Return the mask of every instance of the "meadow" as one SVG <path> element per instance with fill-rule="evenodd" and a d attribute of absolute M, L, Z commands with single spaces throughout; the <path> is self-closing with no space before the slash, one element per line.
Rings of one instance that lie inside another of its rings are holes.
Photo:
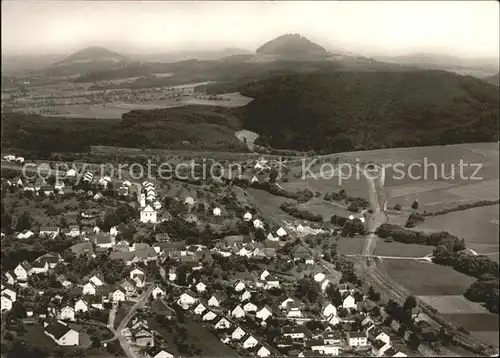
<path fill-rule="evenodd" d="M 491 206 L 479 207 L 436 216 L 430 216 L 426 217 L 424 222 L 418 224 L 415 230 L 430 232 L 443 230 L 465 239 L 467 248 L 470 248 L 480 254 L 491 254 L 499 251 L 499 226 L 498 222 L 499 218 L 499 205 L 493 205 Z M 490 258 L 498 259 L 498 255 L 491 255 Z"/>

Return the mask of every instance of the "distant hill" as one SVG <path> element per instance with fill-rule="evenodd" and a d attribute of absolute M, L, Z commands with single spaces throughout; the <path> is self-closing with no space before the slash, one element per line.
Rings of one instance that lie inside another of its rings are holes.
<path fill-rule="evenodd" d="M 274 55 L 285 58 L 289 57 L 293 58 L 298 57 L 312 57 L 316 56 L 327 57 L 329 54 L 324 48 L 317 44 L 298 34 L 287 34 L 278 37 L 262 45 L 256 50 L 257 54 L 266 55 Z"/>
<path fill-rule="evenodd" d="M 44 69 L 44 74 L 47 76 L 73 76 L 89 72 L 111 70 L 117 68 L 122 67 L 128 63 L 129 58 L 125 56 L 102 47 L 89 47 L 72 54 L 64 59 L 56 62 Z"/>
<path fill-rule="evenodd" d="M 500 73 L 498 73 L 495 75 L 483 78 L 483 80 L 484 80 L 497 86 L 499 86 L 499 81 Z"/>
<path fill-rule="evenodd" d="M 133 61 L 156 62 L 175 62 L 193 59 L 202 60 L 214 60 L 230 56 L 249 54 L 251 51 L 239 48 L 223 48 L 225 49 L 207 50 L 177 51 L 163 53 L 141 54 L 132 54 L 128 55 Z"/>
<path fill-rule="evenodd" d="M 260 144 L 268 144 L 275 148 L 302 150 L 315 150 L 319 152 L 333 152 L 396 147 L 402 147 L 492 141 L 498 140 L 498 89 L 492 85 L 471 77 L 466 77 L 443 71 L 340 72 L 286 75 L 249 83 L 238 89 L 245 95 L 255 99 L 244 107 L 244 128 L 260 133 Z"/>
<path fill-rule="evenodd" d="M 62 65 L 67 64 L 79 62 L 102 61 L 111 61 L 115 62 L 128 61 L 128 57 L 125 56 L 102 47 L 89 47 L 75 53 L 60 61 L 54 63 L 54 66 Z"/>

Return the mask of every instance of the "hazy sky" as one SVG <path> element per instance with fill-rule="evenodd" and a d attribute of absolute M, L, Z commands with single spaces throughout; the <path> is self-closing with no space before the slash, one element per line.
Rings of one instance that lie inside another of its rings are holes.
<path fill-rule="evenodd" d="M 299 33 L 328 49 L 341 48 L 345 50 L 362 53 L 378 52 L 396 54 L 419 51 L 428 51 L 473 57 L 486 56 L 499 56 L 499 3 L 495 1 L 425 1 L 371 2 L 337 1 L 251 2 L 229 1 L 225 2 L 205 1 L 187 2 L 133 1 L 50 1 L 2 0 L 2 53 L 72 52 L 87 46 L 105 46 L 114 51 L 161 52 L 178 50 L 238 47 L 253 50 L 266 41 L 285 33 Z"/>

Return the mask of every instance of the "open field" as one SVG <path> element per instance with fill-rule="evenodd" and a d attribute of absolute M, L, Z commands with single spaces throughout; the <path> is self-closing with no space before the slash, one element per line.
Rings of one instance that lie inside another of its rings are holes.
<path fill-rule="evenodd" d="M 465 239 L 467 247 L 472 249 L 479 253 L 491 253 L 499 251 L 499 227 L 498 223 L 499 217 L 499 205 L 479 207 L 466 210 L 453 212 L 442 215 L 426 217 L 424 222 L 418 224 L 415 230 L 426 231 L 439 231 L 444 230 Z"/>
<path fill-rule="evenodd" d="M 456 271 L 450 267 L 442 266 L 431 263 L 424 263 L 411 260 L 392 260 L 382 260 L 382 266 L 390 277 L 416 295 L 460 295 L 464 293 L 476 279 Z"/>
<path fill-rule="evenodd" d="M 373 254 L 383 256 L 410 257 L 422 257 L 432 253 L 434 247 L 414 244 L 407 244 L 395 242 L 385 242 L 384 240 L 380 239 Z M 365 237 L 360 236 L 349 238 L 340 238 L 337 243 L 337 250 L 339 254 L 352 255 L 361 254 L 365 241 Z M 404 260 L 402 262 L 408 262 L 411 260 Z"/>

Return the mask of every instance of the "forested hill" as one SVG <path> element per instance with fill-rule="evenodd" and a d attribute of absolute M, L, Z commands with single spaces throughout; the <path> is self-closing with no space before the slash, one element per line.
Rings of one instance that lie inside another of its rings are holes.
<path fill-rule="evenodd" d="M 330 152 L 395 147 L 420 146 L 472 142 L 497 141 L 499 136 L 498 121 L 498 88 L 473 77 L 465 77 L 442 71 L 413 71 L 409 72 L 337 72 L 290 75 L 272 78 L 243 85 L 240 89 L 243 94 L 255 99 L 245 107 L 245 127 L 262 134 L 261 141 L 277 148 Z"/>

